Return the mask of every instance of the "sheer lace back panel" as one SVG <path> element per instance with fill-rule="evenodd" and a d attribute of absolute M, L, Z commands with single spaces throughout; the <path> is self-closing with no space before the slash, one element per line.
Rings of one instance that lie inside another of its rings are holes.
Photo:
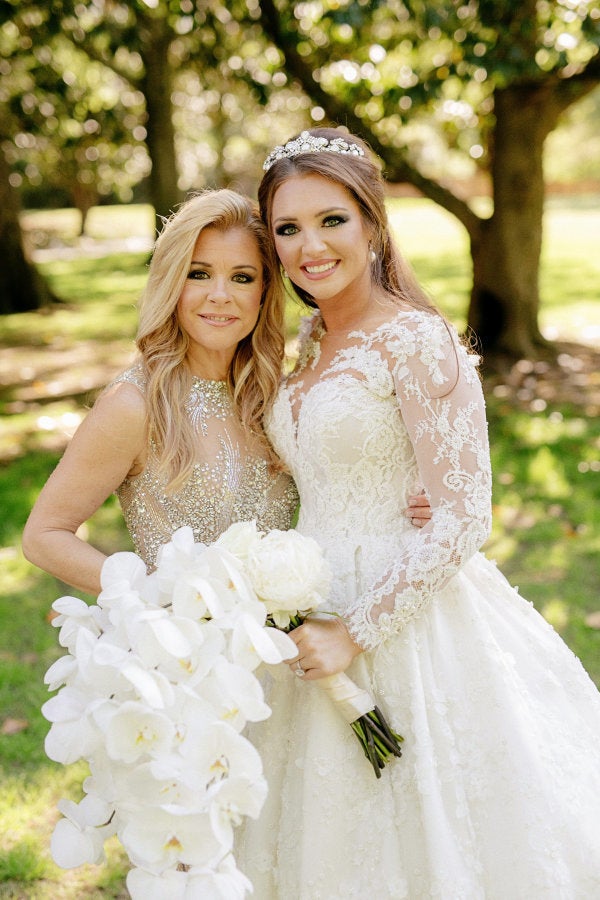
<path fill-rule="evenodd" d="M 249 445 L 247 434 L 235 415 L 226 383 L 201 379 L 194 377 L 186 408 L 197 435 L 197 459 L 190 479 L 173 493 L 166 492 L 166 478 L 159 474 L 155 447 L 150 445 L 146 467 L 139 475 L 126 479 L 117 491 L 125 519 L 137 552 L 150 567 L 154 564 L 158 548 L 169 539 L 174 530 L 184 525 L 192 526 L 196 539 L 205 543 L 215 541 L 232 522 L 256 519 L 260 530 L 288 529 L 298 502 L 293 480 L 287 474 L 271 472 L 261 452 Z M 145 381 L 140 365 L 122 374 L 116 381 L 129 381 L 144 391 Z"/>
<path fill-rule="evenodd" d="M 336 609 L 346 615 L 353 634 L 363 647 L 375 647 L 388 633 L 397 631 L 428 603 L 488 537 L 490 523 L 491 481 L 484 400 L 474 358 L 440 316 L 420 311 L 402 311 L 370 333 L 351 332 L 342 343 L 333 337 L 321 342 L 324 331 L 320 315 L 313 316 L 303 333 L 298 364 L 279 394 L 269 422 L 269 437 L 296 479 L 301 499 L 299 529 L 311 534 L 326 547 L 337 577 Z M 418 531 L 403 514 L 409 494 L 425 486 L 433 508 L 432 522 Z"/>

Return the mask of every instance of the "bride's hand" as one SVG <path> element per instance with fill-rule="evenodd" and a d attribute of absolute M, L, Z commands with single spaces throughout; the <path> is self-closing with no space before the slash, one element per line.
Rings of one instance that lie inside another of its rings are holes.
<path fill-rule="evenodd" d="M 355 643 L 341 618 L 326 618 L 308 619 L 300 626 L 288 634 L 298 647 L 298 656 L 288 663 L 293 673 L 299 675 L 298 662 L 304 671 L 304 680 L 314 680 L 346 670 L 356 656 L 362 652 L 361 647 Z"/>

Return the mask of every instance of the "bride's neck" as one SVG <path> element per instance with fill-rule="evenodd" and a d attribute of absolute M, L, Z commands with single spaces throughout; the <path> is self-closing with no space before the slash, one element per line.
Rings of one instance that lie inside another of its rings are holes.
<path fill-rule="evenodd" d="M 389 298 L 371 296 L 366 299 L 353 304 L 344 303 L 333 306 L 325 303 L 319 309 L 325 332 L 328 336 L 346 335 L 350 332 L 362 329 L 373 320 L 380 319 L 383 313 L 389 312 L 391 302 Z"/>

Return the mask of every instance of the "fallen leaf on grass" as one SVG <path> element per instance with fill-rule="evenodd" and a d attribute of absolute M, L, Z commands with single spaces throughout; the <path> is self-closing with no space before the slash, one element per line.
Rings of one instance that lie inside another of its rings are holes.
<path fill-rule="evenodd" d="M 22 719 L 7 718 L 3 722 L 0 728 L 0 734 L 5 735 L 11 735 L 16 734 L 28 728 L 30 723 L 26 720 Z"/>

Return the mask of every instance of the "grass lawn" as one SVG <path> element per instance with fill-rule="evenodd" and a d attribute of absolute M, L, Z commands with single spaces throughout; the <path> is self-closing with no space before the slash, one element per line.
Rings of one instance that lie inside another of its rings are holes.
<path fill-rule="evenodd" d="M 59 310 L 0 318 L 0 504 L 0 711 L 0 898 L 36 900 L 127 897 L 122 884 L 127 863 L 116 841 L 107 846 L 107 865 L 64 872 L 53 865 L 48 848 L 60 796 L 79 797 L 83 767 L 59 767 L 46 759 L 42 744 L 48 726 L 38 710 L 47 696 L 42 675 L 60 651 L 47 615 L 53 601 L 71 589 L 27 564 L 20 553 L 20 534 L 30 507 L 97 389 L 130 360 L 136 319 L 135 303 L 146 278 L 147 251 L 117 252 L 112 244 L 110 255 L 47 259 L 39 265 L 66 302 Z M 600 565 L 600 421 L 577 395 L 577 383 L 583 399 L 593 379 L 600 390 L 598 373 L 584 371 L 577 359 L 572 360 L 574 395 L 548 394 L 542 402 L 525 376 L 517 386 L 486 383 L 494 473 L 494 530 L 486 550 L 561 634 L 600 685 Z M 544 300 L 540 323 L 549 337 L 600 344 L 600 271 L 595 236 L 600 232 L 600 214 L 589 206 L 555 202 L 548 205 L 541 281 Z M 391 218 L 404 251 L 436 301 L 459 326 L 463 323 L 471 274 L 466 236 L 451 217 L 425 200 L 391 200 Z M 147 207 L 101 208 L 90 214 L 90 234 L 97 240 L 152 236 L 152 218 Z M 77 215 L 68 210 L 27 215 L 27 224 L 42 260 L 51 255 L 46 245 L 60 236 L 67 248 L 76 246 Z M 86 526 L 89 539 L 108 553 L 130 546 L 116 503 L 111 498 Z M 296 324 L 299 314 L 291 309 L 290 321 Z"/>

